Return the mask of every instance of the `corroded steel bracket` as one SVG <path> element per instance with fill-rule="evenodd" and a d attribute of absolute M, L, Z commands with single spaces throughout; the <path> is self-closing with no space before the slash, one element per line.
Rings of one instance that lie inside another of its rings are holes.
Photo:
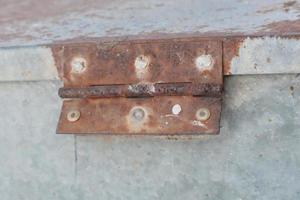
<path fill-rule="evenodd" d="M 217 134 L 219 130 L 223 81 L 222 64 L 222 41 L 189 38 L 187 39 L 171 39 L 138 41 L 104 42 L 95 42 L 59 45 L 54 45 L 52 49 L 60 76 L 64 83 L 64 87 L 59 90 L 59 94 L 64 100 L 57 131 L 59 133 L 83 134 L 90 133 L 113 134 L 124 134 L 173 135 L 196 134 Z"/>

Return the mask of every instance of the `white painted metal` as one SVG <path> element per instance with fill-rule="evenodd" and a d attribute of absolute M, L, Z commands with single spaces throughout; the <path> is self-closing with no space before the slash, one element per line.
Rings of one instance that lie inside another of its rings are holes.
<path fill-rule="evenodd" d="M 280 0 L 162 0 L 147 0 L 147 2 L 138 0 L 57 0 L 22 0 L 21 4 L 19 0 L 11 0 L 1 3 L 0 12 L 0 46 L 13 46 L 38 45 L 77 38 L 90 37 L 102 37 L 136 35 L 145 35 L 163 33 L 195 33 L 208 36 L 219 34 L 236 35 L 244 34 L 269 33 L 279 33 L 280 31 L 276 29 L 276 24 L 286 20 L 286 22 L 292 22 L 299 19 L 300 5 L 298 1 Z M 288 30 L 282 30 L 282 33 L 291 33 L 300 32 L 299 27 L 293 26 L 293 28 L 289 27 Z"/>

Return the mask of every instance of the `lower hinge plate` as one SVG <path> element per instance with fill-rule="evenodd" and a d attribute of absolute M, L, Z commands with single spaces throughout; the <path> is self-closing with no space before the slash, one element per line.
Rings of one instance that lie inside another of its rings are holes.
<path fill-rule="evenodd" d="M 71 133 L 85 134 L 90 133 L 113 134 L 130 134 L 161 135 L 196 134 L 214 134 L 218 133 L 221 108 L 221 98 L 182 96 L 174 96 L 172 97 L 164 96 L 149 98 L 119 98 L 85 99 L 65 100 L 63 106 L 58 128 L 59 133 Z"/>

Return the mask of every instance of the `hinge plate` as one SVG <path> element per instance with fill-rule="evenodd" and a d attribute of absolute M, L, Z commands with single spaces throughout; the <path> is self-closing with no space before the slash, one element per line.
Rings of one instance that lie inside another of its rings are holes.
<path fill-rule="evenodd" d="M 64 83 L 64 87 L 60 89 L 59 94 L 64 100 L 57 131 L 59 133 L 84 134 L 88 133 L 115 134 L 181 135 L 188 134 L 218 134 L 221 108 L 221 99 L 223 83 L 222 68 L 222 41 L 213 41 L 194 38 L 187 39 L 172 39 L 137 41 L 109 42 L 97 42 L 72 44 L 56 45 L 52 48 L 60 76 Z"/>

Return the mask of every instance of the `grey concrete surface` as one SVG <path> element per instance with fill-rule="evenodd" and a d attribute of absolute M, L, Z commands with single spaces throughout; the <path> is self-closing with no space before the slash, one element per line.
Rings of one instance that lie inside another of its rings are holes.
<path fill-rule="evenodd" d="M 173 199 L 244 200 L 296 200 L 300 199 L 300 77 L 296 75 L 266 75 L 262 76 L 234 76 L 226 78 L 224 102 L 221 125 L 221 133 L 217 136 L 203 136 L 195 138 L 179 138 L 100 136 L 86 136 L 56 135 L 55 131 L 61 105 L 61 101 L 57 96 L 57 90 L 61 83 L 48 81 L 42 82 L 13 82 L 0 84 L 0 111 L 1 115 L 0 126 L 0 192 L 1 200 L 18 200 L 57 199 L 61 200 L 120 199 Z"/>

